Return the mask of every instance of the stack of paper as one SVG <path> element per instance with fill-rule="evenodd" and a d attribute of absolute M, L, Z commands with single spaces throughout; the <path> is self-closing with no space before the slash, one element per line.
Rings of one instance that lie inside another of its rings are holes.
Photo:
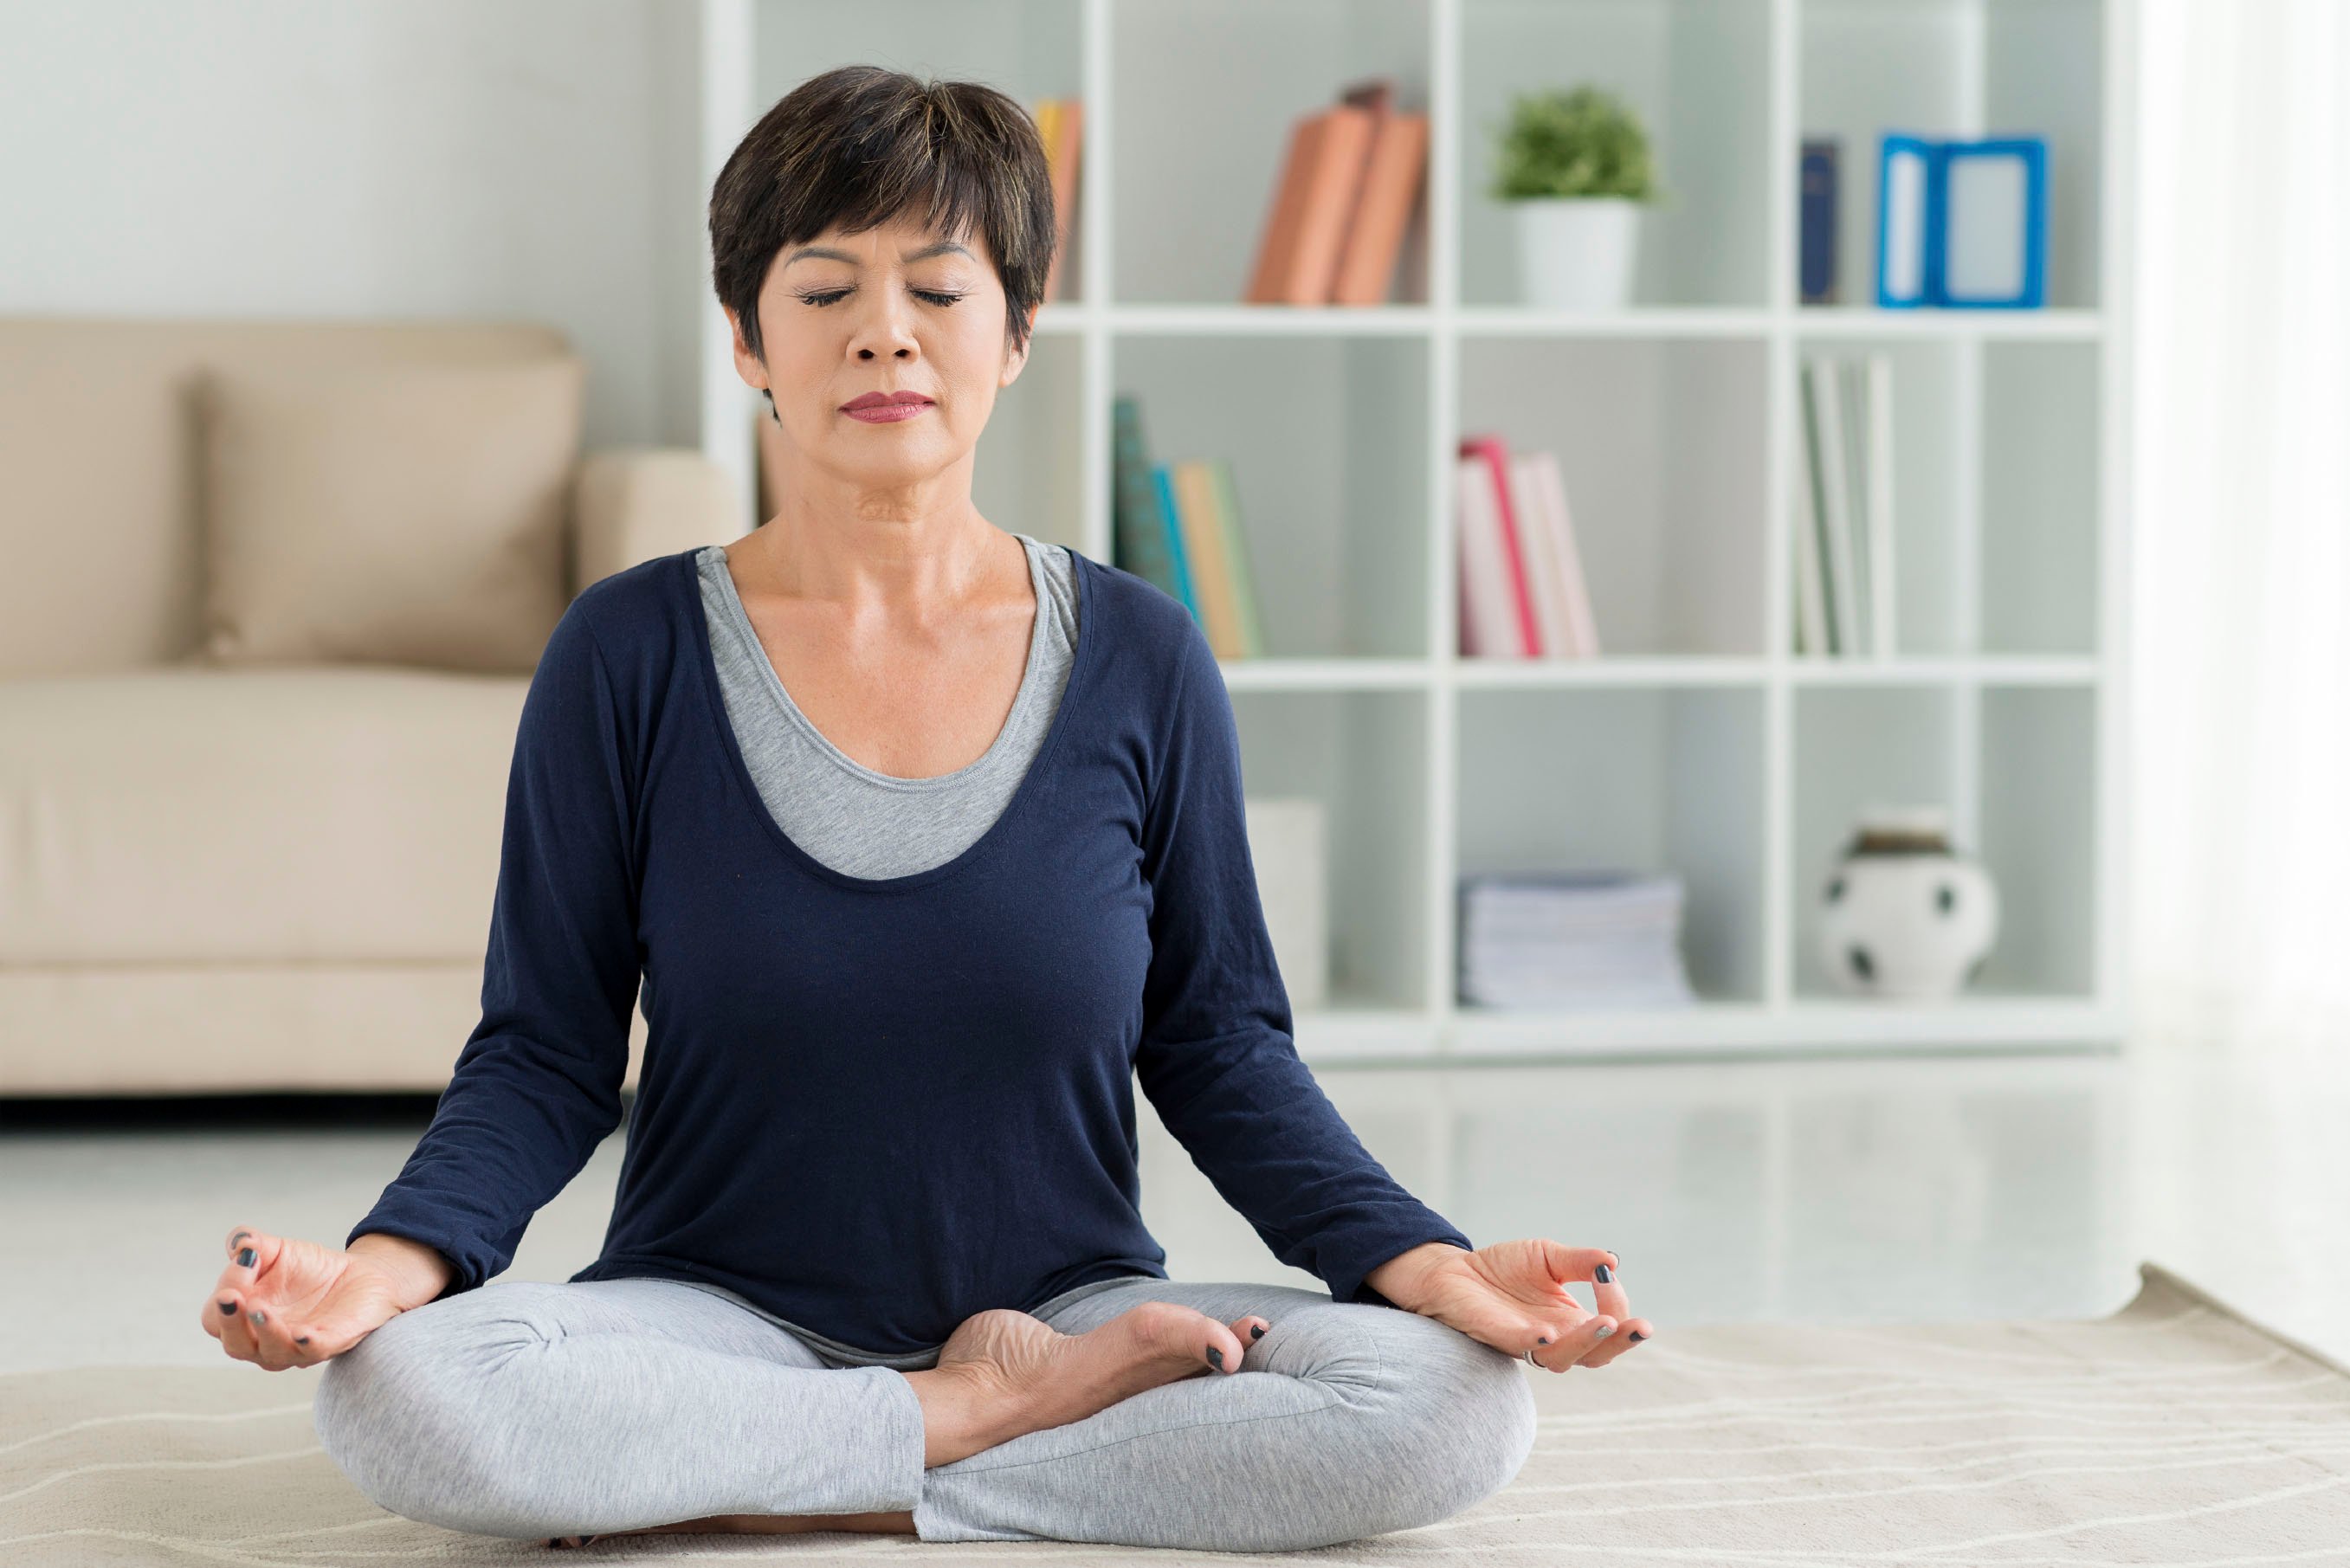
<path fill-rule="evenodd" d="M 1674 875 L 1602 871 L 1536 872 L 1478 874 L 1461 878 L 1460 994 L 1465 1003 L 1501 1008 L 1689 1006 L 1695 1002 L 1678 943 L 1684 888 Z"/>

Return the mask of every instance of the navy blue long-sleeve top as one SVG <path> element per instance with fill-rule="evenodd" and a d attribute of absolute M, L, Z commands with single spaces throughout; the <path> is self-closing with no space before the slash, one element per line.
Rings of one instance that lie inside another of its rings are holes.
<path fill-rule="evenodd" d="M 880 1355 L 935 1348 L 976 1311 L 1032 1308 L 1076 1285 L 1119 1274 L 1166 1277 L 1163 1252 L 1140 1219 L 1134 1080 L 1198 1167 L 1281 1261 L 1318 1276 L 1337 1301 L 1386 1303 L 1365 1274 L 1413 1245 L 1471 1241 L 1398 1184 L 1347 1127 L 1295 1051 L 1291 1011 L 1262 913 L 1245 829 L 1237 729 L 1213 653 L 1186 608 L 1142 578 L 1077 554 L 1078 636 L 1060 707 L 1025 776 L 994 824 L 952 860 L 908 875 L 869 880 L 827 867 L 789 839 L 763 804 L 724 711 L 690 549 L 626 568 L 578 594 L 546 643 L 526 693 L 514 751 L 478 1022 L 416 1149 L 349 1238 L 375 1231 L 431 1244 L 453 1266 L 446 1294 L 476 1288 L 508 1266 L 530 1218 L 573 1178 L 621 1119 L 632 1005 L 640 998 L 649 1033 L 612 1214 L 599 1257 L 571 1279 L 653 1276 L 717 1283 L 788 1321 Z"/>

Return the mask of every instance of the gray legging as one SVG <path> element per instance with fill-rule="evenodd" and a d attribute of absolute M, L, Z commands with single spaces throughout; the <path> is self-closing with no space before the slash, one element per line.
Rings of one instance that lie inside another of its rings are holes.
<path fill-rule="evenodd" d="M 935 1366 L 937 1350 L 883 1357 L 795 1328 L 720 1287 L 646 1278 L 563 1282 L 497 1282 L 402 1313 L 325 1365 L 313 1413 L 325 1452 L 364 1493 L 391 1512 L 452 1530 L 519 1539 L 614 1532 L 722 1514 L 840 1514 L 910 1511 L 920 1541 L 1056 1540 L 1245 1552 L 1305 1549 L 1437 1521 L 1498 1490 L 1522 1469 L 1537 1430 L 1528 1369 L 1513 1357 L 1430 1317 L 1285 1285 L 1121 1277 L 1077 1286 L 1034 1313 L 1061 1333 L 1081 1334 L 1148 1300 L 1187 1304 L 1223 1323 L 1253 1313 L 1272 1326 L 1245 1347 L 1241 1371 L 1191 1376 L 1148 1389 L 1086 1417 L 926 1469 L 921 1406 L 901 1372 Z"/>

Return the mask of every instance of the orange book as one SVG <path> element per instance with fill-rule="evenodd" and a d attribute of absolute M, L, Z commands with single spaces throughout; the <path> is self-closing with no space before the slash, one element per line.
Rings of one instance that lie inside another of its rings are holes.
<path fill-rule="evenodd" d="M 1048 129 L 1040 119 L 1040 130 L 1045 130 L 1055 216 L 1056 241 L 1045 284 L 1044 297 L 1047 302 L 1060 298 L 1059 281 L 1076 232 L 1075 211 L 1078 197 L 1083 130 L 1083 104 L 1080 99 L 1047 100 L 1053 117 Z"/>
<path fill-rule="evenodd" d="M 1296 305 L 1327 305 L 1370 143 L 1376 116 L 1367 109 L 1342 104 L 1322 110 L 1323 130 L 1315 143 L 1287 255 L 1274 284 L 1277 302 Z"/>
<path fill-rule="evenodd" d="M 1218 517 L 1219 505 L 1209 463 L 1195 458 L 1176 462 L 1171 470 L 1194 597 L 1198 603 L 1203 631 L 1219 659 L 1233 659 L 1245 657 L 1245 639 L 1242 633 L 1230 565 L 1225 559 L 1224 534 Z"/>
<path fill-rule="evenodd" d="M 1284 303 L 1279 293 L 1280 279 L 1284 275 L 1308 180 L 1317 154 L 1325 122 L 1320 113 L 1298 117 L 1292 124 L 1284 160 L 1273 199 L 1267 210 L 1253 273 L 1243 302 L 1258 304 Z"/>
<path fill-rule="evenodd" d="M 1374 306 L 1385 303 L 1391 288 L 1406 228 L 1420 192 L 1430 125 L 1426 112 L 1380 115 L 1367 161 L 1361 192 L 1338 264 L 1331 296 L 1333 304 Z"/>

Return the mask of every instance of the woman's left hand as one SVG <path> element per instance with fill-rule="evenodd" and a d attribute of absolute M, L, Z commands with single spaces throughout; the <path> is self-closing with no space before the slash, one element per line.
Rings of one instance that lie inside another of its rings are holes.
<path fill-rule="evenodd" d="M 1572 1248 L 1541 1238 L 1499 1242 L 1472 1251 L 1443 1241 L 1425 1243 L 1389 1260 L 1367 1276 L 1367 1282 L 1399 1306 L 1436 1319 L 1514 1356 L 1533 1351 L 1536 1365 L 1554 1371 L 1602 1366 L 1653 1335 L 1648 1320 L 1631 1316 L 1617 1254 L 1603 1249 Z M 1571 1281 L 1591 1282 L 1597 1312 L 1586 1311 L 1565 1288 Z"/>

